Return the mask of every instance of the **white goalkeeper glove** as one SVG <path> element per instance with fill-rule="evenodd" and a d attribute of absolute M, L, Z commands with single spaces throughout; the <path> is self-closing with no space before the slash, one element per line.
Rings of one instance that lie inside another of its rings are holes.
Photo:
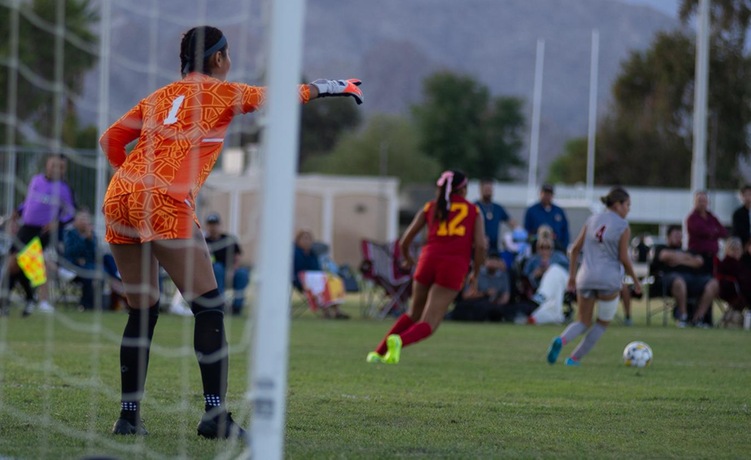
<path fill-rule="evenodd" d="M 344 96 L 349 96 L 353 97 L 358 105 L 362 104 L 364 97 L 362 92 L 358 86 L 362 83 L 359 79 L 337 80 L 318 79 L 310 83 L 318 88 L 319 97 Z"/>

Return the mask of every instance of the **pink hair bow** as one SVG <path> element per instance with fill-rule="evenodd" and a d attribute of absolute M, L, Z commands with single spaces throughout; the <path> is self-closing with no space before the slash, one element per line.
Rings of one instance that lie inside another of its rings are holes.
<path fill-rule="evenodd" d="M 444 171 L 436 183 L 440 187 L 446 184 L 445 193 L 445 199 L 447 203 L 447 207 L 450 207 L 450 196 L 452 189 L 452 184 L 454 173 L 451 171 Z"/>

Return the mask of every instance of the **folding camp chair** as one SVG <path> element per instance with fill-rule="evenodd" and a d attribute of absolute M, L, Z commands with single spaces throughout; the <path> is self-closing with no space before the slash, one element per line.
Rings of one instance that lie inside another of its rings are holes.
<path fill-rule="evenodd" d="M 345 290 L 343 282 L 338 276 L 322 271 L 302 271 L 297 274 L 301 284 L 302 291 L 294 286 L 292 312 L 293 316 L 299 316 L 308 309 L 314 314 L 331 307 L 343 304 L 345 297 Z M 294 298 L 296 296 L 300 298 L 296 302 Z"/>
<path fill-rule="evenodd" d="M 382 244 L 367 240 L 362 240 L 361 245 L 363 260 L 360 266 L 360 270 L 363 280 L 369 288 L 361 290 L 361 316 L 382 319 L 389 315 L 397 316 L 407 310 L 411 289 L 412 273 L 401 270 L 400 261 L 400 251 L 398 242 Z"/>

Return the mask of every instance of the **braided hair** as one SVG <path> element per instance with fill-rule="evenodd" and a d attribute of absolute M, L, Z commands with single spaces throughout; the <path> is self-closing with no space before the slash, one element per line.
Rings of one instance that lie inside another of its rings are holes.
<path fill-rule="evenodd" d="M 467 177 L 463 172 L 456 170 L 447 170 L 442 173 L 436 184 L 438 187 L 436 204 L 434 214 L 435 218 L 439 221 L 447 221 L 451 205 L 451 195 L 458 192 L 467 186 Z"/>
<path fill-rule="evenodd" d="M 220 52 L 224 55 L 227 49 L 227 41 L 222 31 L 217 28 L 209 26 L 200 26 L 188 30 L 182 37 L 180 53 L 181 67 L 181 74 L 184 76 L 192 72 L 200 72 L 208 75 L 210 68 L 210 59 L 215 52 Z"/>

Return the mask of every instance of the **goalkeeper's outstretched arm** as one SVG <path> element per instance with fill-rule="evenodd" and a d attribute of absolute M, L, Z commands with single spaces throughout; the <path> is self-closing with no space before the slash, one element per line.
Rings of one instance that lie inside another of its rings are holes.
<path fill-rule="evenodd" d="M 364 97 L 360 87 L 361 81 L 357 79 L 339 80 L 318 79 L 310 84 L 311 90 L 311 99 L 318 97 L 353 97 L 358 105 L 362 104 Z"/>

